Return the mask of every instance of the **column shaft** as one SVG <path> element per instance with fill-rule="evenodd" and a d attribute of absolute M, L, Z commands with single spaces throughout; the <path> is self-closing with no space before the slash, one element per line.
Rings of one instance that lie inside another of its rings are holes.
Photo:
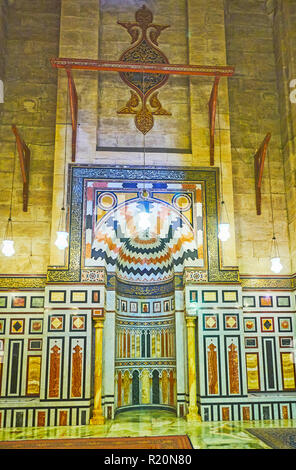
<path fill-rule="evenodd" d="M 94 382 L 94 403 L 93 416 L 90 421 L 90 424 L 104 424 L 105 420 L 103 415 L 102 406 L 102 352 L 103 332 L 104 318 L 94 318 L 95 336 L 95 359 Z"/>
<path fill-rule="evenodd" d="M 187 338 L 188 348 L 187 352 L 188 356 L 188 374 L 189 396 L 189 411 L 185 418 L 189 421 L 201 421 L 201 418 L 198 412 L 197 403 L 196 405 L 197 399 L 196 374 L 196 365 L 195 342 L 195 326 L 196 318 L 194 317 L 186 316 L 187 332 Z"/>

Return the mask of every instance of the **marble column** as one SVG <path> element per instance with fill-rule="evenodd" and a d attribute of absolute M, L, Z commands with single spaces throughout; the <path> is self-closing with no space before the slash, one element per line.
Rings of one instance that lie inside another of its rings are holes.
<path fill-rule="evenodd" d="M 95 425 L 104 424 L 105 420 L 103 415 L 102 406 L 102 349 L 103 337 L 104 317 L 103 316 L 99 317 L 95 317 L 93 318 L 95 330 L 95 354 L 94 387 L 94 402 L 93 415 L 90 421 L 90 424 Z"/>
<path fill-rule="evenodd" d="M 195 329 L 196 317 L 190 316 L 186 316 L 187 334 L 187 338 L 188 372 L 189 399 L 189 410 L 186 416 L 187 421 L 201 421 L 201 417 L 198 412 L 197 403 L 196 405 L 197 399 L 196 374 L 196 365 L 195 342 Z"/>

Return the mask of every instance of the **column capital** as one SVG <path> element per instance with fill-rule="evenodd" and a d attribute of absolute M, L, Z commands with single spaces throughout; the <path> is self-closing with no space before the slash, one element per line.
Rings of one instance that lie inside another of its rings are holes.
<path fill-rule="evenodd" d="M 187 325 L 187 327 L 193 327 L 193 329 L 196 325 L 196 318 L 195 316 L 187 315 L 185 317 Z"/>
<path fill-rule="evenodd" d="M 92 319 L 94 323 L 94 327 L 97 328 L 103 328 L 104 324 L 105 317 L 103 316 L 101 317 L 92 317 Z"/>
<path fill-rule="evenodd" d="M 103 327 L 104 319 L 105 319 L 104 310 L 103 308 L 98 308 L 100 309 L 92 310 L 92 319 L 94 323 L 94 327 L 97 328 Z"/>

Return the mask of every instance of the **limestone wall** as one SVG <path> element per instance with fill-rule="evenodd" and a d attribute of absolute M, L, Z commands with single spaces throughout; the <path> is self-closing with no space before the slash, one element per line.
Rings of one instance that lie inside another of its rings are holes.
<path fill-rule="evenodd" d="M 241 274 L 271 274 L 269 262 L 272 233 L 272 222 L 267 160 L 265 166 L 262 193 L 262 216 L 256 216 L 253 155 L 268 131 L 272 133 L 269 153 L 275 229 L 284 266 L 283 275 L 296 271 L 295 261 L 291 269 L 289 238 L 293 258 L 296 250 L 295 167 L 294 137 L 295 133 L 295 112 L 288 99 L 288 80 L 293 78 L 293 27 L 295 18 L 293 0 L 269 1 L 257 0 L 216 0 L 160 1 L 78 0 L 12 0 L 8 2 L 2 0 L 1 6 L 7 5 L 6 97 L 0 121 L 0 220 L 4 231 L 9 211 L 14 157 L 14 141 L 10 126 L 13 122 L 18 126 L 32 153 L 29 204 L 28 214 L 22 211 L 22 187 L 20 169 L 16 158 L 12 213 L 17 255 L 12 260 L 1 255 L 1 273 L 45 273 L 48 265 L 64 265 L 64 255 L 54 245 L 66 180 L 64 172 L 64 162 L 71 162 L 71 131 L 69 111 L 67 104 L 67 81 L 65 71 L 52 69 L 48 60 L 52 56 L 118 60 L 122 52 L 130 46 L 130 36 L 116 21 L 134 21 L 134 12 L 144 4 L 154 12 L 154 23 L 171 26 L 160 33 L 159 46 L 171 63 L 182 63 L 236 66 L 234 78 L 220 80 L 218 116 L 216 123 L 215 167 L 222 165 L 224 197 L 230 218 L 232 238 L 222 246 L 224 266 L 234 266 L 238 262 Z M 73 74 L 78 92 L 79 110 L 78 117 L 77 164 L 144 164 L 143 152 L 111 152 L 101 149 L 109 146 L 142 147 L 143 135 L 136 130 L 133 115 L 118 116 L 117 112 L 130 96 L 130 88 L 123 83 L 117 73 L 100 73 L 75 70 Z M 159 91 L 159 98 L 164 108 L 171 112 L 172 116 L 156 116 L 153 130 L 145 136 L 146 147 L 162 148 L 162 152 L 146 153 L 145 165 L 209 166 L 208 102 L 214 79 L 203 77 L 172 77 Z M 184 153 L 169 152 L 170 149 L 187 149 Z M 288 76 L 284 73 L 289 62 Z"/>
<path fill-rule="evenodd" d="M 7 32 L 7 4 L 6 0 L 1 0 L 0 3 L 0 80 L 4 81 L 5 67 L 6 44 Z"/>
<path fill-rule="evenodd" d="M 296 27 L 296 3 L 292 0 L 274 0 L 270 6 L 270 13 L 273 24 L 273 28 L 274 46 L 278 84 L 279 104 L 279 109 L 281 120 L 281 139 L 284 164 L 288 219 L 292 268 L 292 273 L 296 273 L 296 155 L 295 151 L 296 139 L 296 103 L 290 100 L 290 95 L 296 88 L 296 82 L 292 83 L 293 87 L 291 87 L 291 81 L 296 79 L 296 66 L 295 61 L 296 39 L 295 35 Z"/>
<path fill-rule="evenodd" d="M 49 257 L 48 245 L 49 243 L 51 216 L 53 159 L 54 149 L 57 75 L 50 65 L 49 59 L 58 54 L 58 43 L 60 8 L 60 0 L 17 0 L 8 2 L 7 15 L 7 45 L 5 83 L 5 103 L 0 105 L 2 110 L 0 121 L 0 210 L 1 240 L 4 234 L 5 226 L 8 217 L 12 184 L 13 166 L 15 160 L 15 173 L 12 203 L 12 216 L 16 255 L 11 258 L 6 258 L 0 253 L 1 273 L 46 273 Z M 22 211 L 22 186 L 21 175 L 18 154 L 14 161 L 15 143 L 11 128 L 14 122 L 31 150 L 30 188 L 28 213 Z"/>
<path fill-rule="evenodd" d="M 209 141 L 208 104 L 214 78 L 200 77 L 187 78 L 172 76 L 164 87 L 159 89 L 159 98 L 164 108 L 171 112 L 173 116 L 155 116 L 154 128 L 144 137 L 146 147 L 162 148 L 162 153 L 147 152 L 145 158 L 142 149 L 144 142 L 143 136 L 135 127 L 133 115 L 118 116 L 117 112 L 130 97 L 130 88 L 121 81 L 118 73 L 75 71 L 73 73 L 78 94 L 78 129 L 76 162 L 86 164 L 170 165 L 187 166 L 209 166 Z M 107 1 L 87 0 L 62 0 L 59 56 L 117 60 L 122 52 L 130 47 L 131 37 L 117 21 L 133 22 L 135 13 L 144 3 L 154 14 L 153 22 L 162 25 L 170 24 L 170 28 L 163 30 L 158 39 L 159 47 L 172 63 L 213 64 L 226 65 L 226 51 L 222 0 L 211 2 L 204 0 L 184 2 L 145 1 L 134 0 L 124 3 L 118 0 Z M 220 103 L 222 127 L 221 138 L 223 149 L 221 160 L 223 164 L 225 193 L 232 230 L 232 240 L 222 246 L 224 266 L 236 266 L 234 238 L 233 207 L 227 79 L 223 79 L 220 90 Z M 56 249 L 54 245 L 64 185 L 64 161 L 71 161 L 70 127 L 67 137 L 65 127 L 57 124 L 56 135 L 51 252 L 50 265 L 61 265 L 66 261 L 63 254 Z M 57 115 L 57 122 L 65 122 L 67 115 L 67 85 L 65 70 L 59 71 Z M 103 148 L 111 145 L 121 147 L 140 147 L 140 152 L 120 151 L 109 151 Z M 215 166 L 220 166 L 219 150 L 217 137 Z M 198 49 L 198 36 L 203 38 L 204 49 Z M 173 149 L 187 149 L 187 153 L 169 151 Z M 67 149 L 65 158 L 65 142 L 67 138 Z M 169 15 L 168 11 L 173 11 L 175 15 Z M 214 46 L 215 53 L 210 54 Z"/>
<path fill-rule="evenodd" d="M 284 268 L 281 274 L 289 274 L 291 269 L 290 262 L 285 180 L 281 144 L 281 131 L 275 55 L 274 50 L 272 22 L 265 7 L 265 1 L 249 0 L 246 7 L 245 0 L 228 0 L 226 4 L 225 18 L 226 22 L 227 57 L 228 64 L 236 66 L 235 76 L 229 79 L 229 92 L 234 195 L 234 203 L 237 249 L 240 272 L 244 274 L 272 274 L 269 261 L 272 235 L 272 220 L 268 160 L 270 164 L 271 194 L 274 211 L 274 227 Z M 264 169 L 262 189 L 262 215 L 256 216 L 254 169 L 253 156 L 268 131 L 272 136 Z"/>

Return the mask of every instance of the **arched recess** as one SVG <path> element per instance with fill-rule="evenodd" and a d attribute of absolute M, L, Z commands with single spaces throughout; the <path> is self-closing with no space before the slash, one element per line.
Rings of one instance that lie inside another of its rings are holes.
<path fill-rule="evenodd" d="M 176 396 L 170 401 L 163 402 L 162 397 L 170 394 L 168 381 L 166 385 L 167 389 L 162 395 L 160 386 L 160 379 L 163 369 L 169 365 L 173 373 L 172 378 L 176 381 L 175 325 L 174 303 L 174 264 L 170 249 L 165 241 L 146 230 L 134 238 L 129 238 L 120 248 L 116 262 L 116 304 L 115 337 L 116 348 L 115 357 L 115 375 L 117 379 L 115 406 L 120 411 L 133 407 L 144 406 L 176 409 Z M 132 378 L 130 385 L 130 391 L 125 394 L 130 397 L 129 402 L 122 400 L 121 384 L 119 378 L 123 376 L 127 370 Z"/>
<path fill-rule="evenodd" d="M 88 262 L 88 266 L 105 267 L 108 276 L 114 276 L 115 300 L 115 356 L 113 373 L 114 393 L 114 411 L 140 406 L 158 406 L 177 410 L 177 382 L 176 351 L 178 347 L 176 343 L 175 288 L 175 275 L 183 273 L 185 267 L 201 267 L 204 260 L 199 258 L 198 241 L 198 234 L 185 216 L 172 205 L 150 198 L 137 198 L 116 206 L 105 214 L 94 228 L 94 237 L 91 248 L 91 257 Z M 183 345 L 179 346 L 179 368 L 185 369 L 186 360 Z M 153 372 L 156 360 L 158 364 L 158 396 L 153 386 L 156 382 L 155 373 L 153 383 Z M 178 334 L 180 338 L 184 336 L 182 320 L 178 320 Z M 149 219 L 149 223 L 145 230 L 141 227 L 141 217 Z M 104 383 L 112 381 L 111 370 L 105 371 L 109 378 Z M 184 383 L 184 371 L 179 374 Z M 178 314 L 181 318 L 185 314 L 179 310 Z M 169 369 L 162 375 L 164 368 Z M 182 393 L 186 386 L 183 382 Z M 167 324 L 163 327 L 163 318 Z"/>

